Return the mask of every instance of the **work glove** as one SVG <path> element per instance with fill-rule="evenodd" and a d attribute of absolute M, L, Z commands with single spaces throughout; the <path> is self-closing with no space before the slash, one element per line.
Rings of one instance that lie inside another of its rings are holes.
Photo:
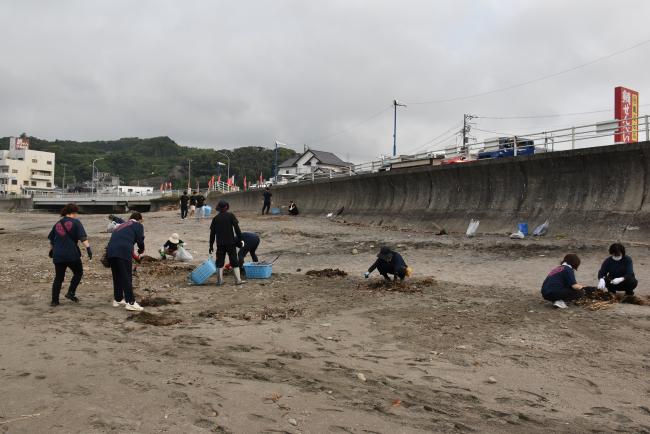
<path fill-rule="evenodd" d="M 214 251 L 213 246 L 210 246 L 209 251 L 209 255 L 212 255 Z"/>
<path fill-rule="evenodd" d="M 93 260 L 92 259 L 93 256 L 92 251 L 90 246 L 86 248 L 87 254 L 89 260 Z"/>
<path fill-rule="evenodd" d="M 624 279 L 623 277 L 619 277 L 619 278 L 612 279 L 611 283 L 614 285 L 617 285 L 624 281 Z"/>
<path fill-rule="evenodd" d="M 138 254 L 141 255 L 144 253 L 145 249 L 143 248 L 139 248 L 138 250 Z"/>
<path fill-rule="evenodd" d="M 606 287 L 606 283 L 604 278 L 599 279 L 599 280 L 597 288 L 600 290 L 604 290 Z"/>
<path fill-rule="evenodd" d="M 366 279 L 369 278 L 370 274 L 369 272 L 365 272 L 364 275 L 364 276 Z"/>

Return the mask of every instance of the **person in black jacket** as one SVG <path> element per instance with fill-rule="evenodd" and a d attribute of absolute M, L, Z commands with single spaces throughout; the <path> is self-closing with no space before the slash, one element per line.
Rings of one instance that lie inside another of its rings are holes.
<path fill-rule="evenodd" d="M 76 295 L 76 290 L 81 281 L 83 274 L 83 269 L 80 250 L 78 246 L 78 242 L 82 242 L 86 250 L 89 260 L 92 260 L 92 251 L 90 247 L 84 227 L 77 218 L 79 209 L 76 204 L 70 203 L 63 207 L 60 213 L 62 217 L 53 227 L 48 236 L 51 248 L 50 252 L 55 268 L 55 276 L 52 287 L 52 297 L 50 306 L 59 306 L 59 297 L 61 289 L 65 276 L 68 267 L 73 272 L 73 276 L 70 282 L 69 288 L 64 297 L 74 302 L 80 302 Z"/>
<path fill-rule="evenodd" d="M 240 238 L 237 239 L 237 244 L 240 246 L 238 255 L 238 259 L 240 270 L 243 271 L 243 266 L 246 255 L 250 253 L 251 258 L 254 263 L 258 263 L 258 258 L 256 254 L 256 250 L 259 246 L 260 242 L 260 238 L 258 234 L 250 232 L 243 232 Z"/>
<path fill-rule="evenodd" d="M 598 273 L 599 284 L 598 289 L 606 289 L 611 293 L 615 293 L 618 291 L 624 291 L 626 295 L 634 295 L 634 289 L 637 287 L 638 283 L 634 273 L 632 259 L 626 255 L 624 246 L 619 243 L 614 243 L 609 248 L 609 252 L 610 256 L 603 263 Z"/>
<path fill-rule="evenodd" d="M 294 201 L 290 201 L 290 203 L 288 209 L 289 214 L 295 216 L 299 215 L 299 211 L 297 206 L 295 202 Z"/>
<path fill-rule="evenodd" d="M 143 309 L 135 300 L 132 283 L 132 265 L 134 244 L 138 245 L 138 254 L 142 255 L 145 250 L 144 237 L 144 228 L 142 224 L 142 215 L 138 212 L 133 212 L 128 221 L 116 227 L 112 234 L 107 247 L 107 256 L 112 272 L 114 291 L 114 299 L 112 303 L 113 307 L 125 306 L 127 310 L 134 311 L 142 311 Z"/>
<path fill-rule="evenodd" d="M 266 187 L 264 192 L 263 193 L 263 202 L 262 215 L 267 214 L 269 213 L 271 206 L 271 202 L 272 194 L 269 187 Z"/>
<path fill-rule="evenodd" d="M 225 263 L 225 256 L 227 254 L 234 273 L 237 286 L 246 282 L 241 279 L 241 276 L 236 248 L 237 244 L 242 245 L 242 233 L 239 227 L 238 221 L 234 214 L 229 211 L 229 204 L 221 199 L 217 206 L 217 214 L 211 222 L 210 231 L 209 254 L 214 252 L 213 246 L 216 240 L 217 248 L 216 266 L 218 270 L 218 285 L 223 285 L 223 270 Z"/>
<path fill-rule="evenodd" d="M 384 279 L 390 281 L 388 274 L 392 274 L 395 280 L 399 279 L 403 281 L 407 273 L 407 266 L 404 260 L 400 254 L 392 250 L 388 247 L 384 246 L 380 250 L 379 254 L 377 255 L 377 259 L 364 275 L 367 279 L 376 268 L 384 278 Z"/>
<path fill-rule="evenodd" d="M 189 199 L 190 199 L 186 192 L 184 191 L 180 198 L 180 202 L 181 218 L 183 219 L 187 218 L 188 212 Z"/>
<path fill-rule="evenodd" d="M 204 217 L 204 213 L 203 208 L 205 204 L 205 197 L 199 192 L 196 196 L 196 218 L 199 223 Z"/>

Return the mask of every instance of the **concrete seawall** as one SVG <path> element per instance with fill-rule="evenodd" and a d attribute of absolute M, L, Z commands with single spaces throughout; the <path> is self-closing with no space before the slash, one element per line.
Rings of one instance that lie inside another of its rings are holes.
<path fill-rule="evenodd" d="M 324 214 L 345 206 L 343 218 L 347 221 L 407 228 L 414 227 L 432 231 L 440 227 L 452 232 L 464 232 L 471 218 L 481 219 L 479 232 L 513 232 L 520 221 L 526 221 L 531 228 L 549 218 L 551 225 L 551 234 L 602 239 L 616 239 L 647 242 L 650 235 L 650 141 L 636 144 L 618 145 L 534 155 L 523 157 L 479 161 L 457 165 L 407 169 L 335 179 L 326 181 L 279 186 L 272 189 L 274 205 L 286 205 L 289 200 L 295 200 L 303 214 Z M 226 195 L 232 209 L 261 210 L 262 201 L 260 190 Z"/>

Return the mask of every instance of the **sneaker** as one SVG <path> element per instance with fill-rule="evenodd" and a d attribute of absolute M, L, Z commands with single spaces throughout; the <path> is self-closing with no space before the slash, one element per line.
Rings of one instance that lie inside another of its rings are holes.
<path fill-rule="evenodd" d="M 553 303 L 553 307 L 562 309 L 566 309 L 568 307 L 564 301 L 562 300 L 558 300 Z"/>
<path fill-rule="evenodd" d="M 114 300 L 112 302 L 112 306 L 115 307 L 125 306 L 127 304 L 125 300 L 124 299 L 120 301 L 119 302 Z"/>
<path fill-rule="evenodd" d="M 241 280 L 239 281 L 238 281 L 234 284 L 238 286 L 240 285 L 242 285 L 248 282 L 245 280 Z"/>
<path fill-rule="evenodd" d="M 64 297 L 76 303 L 80 302 L 79 301 L 79 300 L 74 294 L 66 293 Z"/>
<path fill-rule="evenodd" d="M 126 310 L 133 311 L 143 311 L 144 309 L 144 308 L 134 301 L 133 303 L 126 303 Z"/>

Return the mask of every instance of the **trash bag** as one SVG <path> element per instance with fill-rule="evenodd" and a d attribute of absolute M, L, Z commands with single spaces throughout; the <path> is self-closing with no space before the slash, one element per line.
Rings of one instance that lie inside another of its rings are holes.
<path fill-rule="evenodd" d="M 535 228 L 532 234 L 534 236 L 543 236 L 547 234 L 549 226 L 549 220 L 547 220 L 542 224 L 540 225 Z"/>
<path fill-rule="evenodd" d="M 185 262 L 192 261 L 193 257 L 184 247 L 180 246 L 179 246 L 177 250 L 177 252 L 175 258 L 178 261 Z"/>
<path fill-rule="evenodd" d="M 511 234 L 510 237 L 512 239 L 525 239 L 525 236 L 523 232 L 519 230 L 518 231 Z"/>
<path fill-rule="evenodd" d="M 480 223 L 480 221 L 478 220 L 471 219 L 466 232 L 466 236 L 469 237 L 473 237 L 476 233 Z"/>
<path fill-rule="evenodd" d="M 112 221 L 108 223 L 107 227 L 107 231 L 108 233 L 112 233 L 119 225 L 119 224 L 113 221 Z"/>

